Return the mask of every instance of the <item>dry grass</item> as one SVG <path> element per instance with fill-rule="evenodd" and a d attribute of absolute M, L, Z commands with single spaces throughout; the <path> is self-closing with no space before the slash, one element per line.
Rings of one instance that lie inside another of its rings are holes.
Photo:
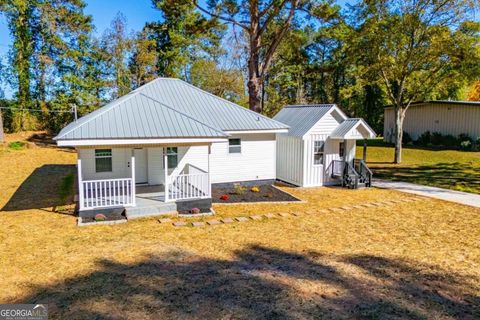
<path fill-rule="evenodd" d="M 300 217 L 200 228 L 176 228 L 159 224 L 156 219 L 144 219 L 112 226 L 75 227 L 75 217 L 52 212 L 48 205 L 46 209 L 32 208 L 45 203 L 34 199 L 46 192 L 52 195 L 50 205 L 55 203 L 54 191 L 48 189 L 60 180 L 52 170 L 46 180 L 35 180 L 36 186 L 21 195 L 26 206 L 12 205 L 14 209 L 0 212 L 0 303 L 48 301 L 52 318 L 249 318 L 404 318 L 465 319 L 477 317 L 480 311 L 480 210 L 434 200 L 428 200 L 379 208 L 371 208 L 340 213 L 310 214 Z M 288 189 L 296 196 L 308 200 L 308 204 L 282 205 L 267 204 L 232 206 L 215 206 L 219 215 L 298 211 L 307 212 L 316 208 L 397 198 L 406 196 L 393 191 L 371 189 L 358 191 L 319 188 L 315 189 Z M 0 208 L 14 199 L 22 183 L 39 168 L 47 164 L 65 165 L 74 163 L 74 154 L 51 148 L 34 148 L 0 153 Z"/>

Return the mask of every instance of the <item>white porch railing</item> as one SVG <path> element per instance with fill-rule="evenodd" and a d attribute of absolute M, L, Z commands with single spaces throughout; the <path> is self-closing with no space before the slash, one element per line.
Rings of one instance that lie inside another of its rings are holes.
<path fill-rule="evenodd" d="M 209 173 L 194 173 L 192 174 L 180 174 L 169 178 L 170 181 L 167 184 L 168 199 L 171 200 L 194 199 L 203 198 L 210 198 L 210 190 Z"/>
<path fill-rule="evenodd" d="M 121 179 L 91 180 L 82 181 L 80 187 L 80 198 L 79 200 L 80 210 L 101 208 L 118 207 L 133 206 L 135 202 L 135 187 L 132 178 L 119 178 Z"/>

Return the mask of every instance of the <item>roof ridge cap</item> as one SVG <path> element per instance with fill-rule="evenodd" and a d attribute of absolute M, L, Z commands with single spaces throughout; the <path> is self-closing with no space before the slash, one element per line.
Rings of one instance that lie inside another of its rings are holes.
<path fill-rule="evenodd" d="M 237 108 L 241 108 L 243 110 L 263 118 L 269 121 L 272 121 L 279 124 L 283 126 L 283 128 L 289 128 L 287 127 L 289 126 L 285 127 L 285 124 L 261 114 L 251 110 L 243 107 L 224 98 L 215 95 L 207 91 L 197 87 L 181 79 L 176 79 L 178 80 L 193 88 L 197 90 L 205 93 L 213 97 L 224 101 L 233 106 Z"/>
<path fill-rule="evenodd" d="M 154 98 L 147 95 L 142 92 L 139 94 L 153 101 L 162 105 L 167 108 L 192 120 L 203 125 L 226 136 L 229 136 L 223 130 L 213 127 L 197 119 L 190 115 L 183 112 L 179 111 L 172 107 Z"/>

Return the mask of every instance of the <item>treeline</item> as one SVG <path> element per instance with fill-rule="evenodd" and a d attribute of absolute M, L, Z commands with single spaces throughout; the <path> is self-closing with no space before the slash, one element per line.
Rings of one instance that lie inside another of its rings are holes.
<path fill-rule="evenodd" d="M 462 99 L 478 96 L 480 72 L 478 39 L 480 27 L 470 18 L 477 2 L 468 0 L 364 1 L 343 9 L 329 2 L 292 0 L 288 1 L 210 1 L 203 7 L 194 0 L 155 0 L 151 3 L 159 12 L 158 21 L 147 22 L 141 31 L 131 32 L 124 16 L 120 12 L 101 36 L 95 37 L 92 17 L 85 14 L 85 1 L 78 0 L 0 0 L 0 12 L 6 17 L 13 42 L 0 67 L 0 81 L 14 89 L 14 99 L 2 99 L 2 115 L 6 131 L 41 129 L 58 130 L 73 119 L 72 108 L 76 107 L 81 116 L 157 77 L 178 77 L 215 94 L 270 116 L 274 116 L 285 104 L 316 103 L 338 103 L 350 116 L 365 117 L 378 133 L 382 131 L 383 106 L 390 104 L 403 108 L 416 99 Z"/>

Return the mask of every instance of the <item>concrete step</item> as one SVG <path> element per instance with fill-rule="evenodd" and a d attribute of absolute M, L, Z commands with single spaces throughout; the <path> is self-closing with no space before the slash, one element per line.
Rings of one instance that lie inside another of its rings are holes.
<path fill-rule="evenodd" d="M 161 215 L 171 213 L 177 213 L 177 207 L 176 203 L 172 202 L 166 202 L 168 203 L 158 201 L 154 201 L 154 203 L 145 203 L 139 204 L 135 207 L 130 207 L 126 208 L 126 215 L 127 219 L 132 219 L 151 216 Z"/>

